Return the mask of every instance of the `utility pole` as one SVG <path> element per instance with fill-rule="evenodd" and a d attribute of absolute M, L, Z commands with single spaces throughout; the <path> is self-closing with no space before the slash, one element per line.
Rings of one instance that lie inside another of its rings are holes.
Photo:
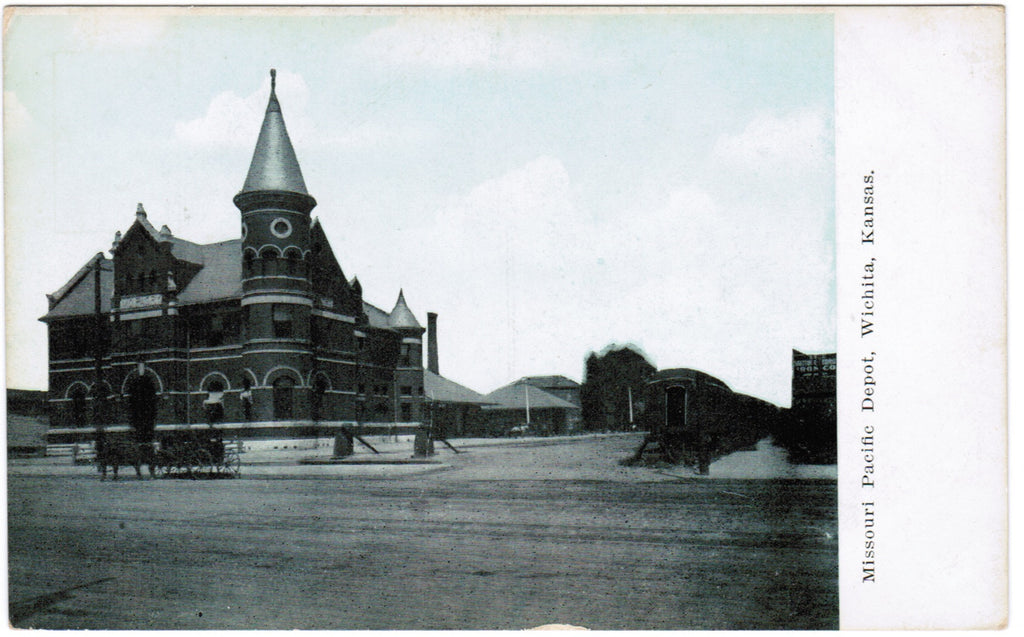
<path fill-rule="evenodd" d="M 101 283 L 104 257 L 102 252 L 96 255 L 93 262 L 94 292 L 93 356 L 94 360 L 93 409 L 94 425 L 98 428 L 103 428 L 103 420 L 108 417 L 107 410 L 103 408 L 107 397 L 105 393 L 102 365 L 106 354 L 106 344 L 107 332 L 102 309 L 102 288 Z"/>
<path fill-rule="evenodd" d="M 186 352 L 185 370 L 186 374 L 185 400 L 186 402 L 186 427 L 191 430 L 191 398 L 190 365 L 190 356 L 191 352 L 190 339 L 191 328 L 189 318 L 184 321 L 185 328 Z"/>
<path fill-rule="evenodd" d="M 98 253 L 94 259 L 93 269 L 94 281 L 94 335 L 93 348 L 95 371 L 95 386 L 98 391 L 102 380 L 103 336 L 102 332 L 103 322 L 101 299 L 101 274 L 103 257 L 102 253 Z M 98 397 L 94 393 L 94 401 Z"/>
<path fill-rule="evenodd" d="M 530 412 L 530 401 L 529 392 L 530 384 L 525 382 L 525 391 L 526 413 L 526 423 L 528 427 L 531 423 Z"/>

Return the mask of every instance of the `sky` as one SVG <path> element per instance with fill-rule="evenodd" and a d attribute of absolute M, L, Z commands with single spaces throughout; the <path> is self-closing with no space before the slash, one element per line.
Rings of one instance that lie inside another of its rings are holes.
<path fill-rule="evenodd" d="M 440 373 L 483 394 L 525 375 L 560 374 L 582 381 L 585 356 L 614 344 L 633 344 L 659 368 L 690 367 L 709 372 L 739 391 L 789 406 L 792 351 L 835 352 L 834 147 L 832 19 L 828 12 L 480 10 L 291 10 L 286 14 L 255 10 L 86 8 L 18 10 L 9 21 L 4 40 L 5 289 L 8 387 L 46 388 L 46 293 L 52 293 L 134 221 L 135 204 L 142 202 L 153 225 L 200 244 L 240 237 L 240 215 L 231 200 L 243 184 L 269 94 L 269 69 L 274 66 L 283 114 L 318 216 L 347 277 L 359 276 L 366 301 L 390 311 L 401 289 L 422 325 L 429 310 L 439 314 Z"/>

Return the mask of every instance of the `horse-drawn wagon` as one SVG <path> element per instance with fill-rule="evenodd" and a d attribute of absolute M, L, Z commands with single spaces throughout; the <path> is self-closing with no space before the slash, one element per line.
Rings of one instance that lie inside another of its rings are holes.
<path fill-rule="evenodd" d="M 142 477 L 141 465 L 146 465 L 151 477 L 220 478 L 233 478 L 240 474 L 240 451 L 236 445 L 225 443 L 217 430 L 211 429 L 178 431 L 162 436 L 158 442 L 142 441 L 102 434 L 96 437 L 96 464 L 104 480 L 109 467 L 113 469 L 113 477 L 117 480 L 119 467 L 129 466 L 134 467 L 138 477 Z"/>
<path fill-rule="evenodd" d="M 225 443 L 216 429 L 180 431 L 164 437 L 156 454 L 157 475 L 172 477 L 205 478 L 232 478 L 240 475 L 240 455 L 237 445 Z"/>

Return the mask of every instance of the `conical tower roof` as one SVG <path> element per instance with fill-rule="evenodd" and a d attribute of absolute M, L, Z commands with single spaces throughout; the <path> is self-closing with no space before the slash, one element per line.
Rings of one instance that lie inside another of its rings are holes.
<path fill-rule="evenodd" d="M 404 291 L 400 290 L 399 296 L 389 318 L 389 326 L 396 328 L 422 328 L 405 302 Z"/>
<path fill-rule="evenodd" d="M 271 93 L 266 111 L 246 180 L 241 193 L 264 191 L 286 191 L 308 195 L 302 174 L 294 150 L 287 132 L 280 105 L 276 95 L 276 70 L 271 68 Z"/>

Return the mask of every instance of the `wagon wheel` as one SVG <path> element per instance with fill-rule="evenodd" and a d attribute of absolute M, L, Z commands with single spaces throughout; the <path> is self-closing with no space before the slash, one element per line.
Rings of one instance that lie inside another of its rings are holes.
<path fill-rule="evenodd" d="M 194 452 L 191 464 L 193 468 L 198 469 L 197 473 L 201 475 L 206 474 L 202 477 L 209 477 L 213 474 L 215 466 L 212 455 L 207 449 L 199 447 Z"/>
<path fill-rule="evenodd" d="M 171 467 L 176 477 L 187 475 L 192 473 L 193 455 L 191 450 L 183 446 L 175 449 L 169 463 L 169 467 Z"/>
<path fill-rule="evenodd" d="M 228 476 L 233 477 L 237 477 L 240 475 L 241 465 L 240 455 L 237 451 L 231 450 L 226 450 L 223 461 L 223 469 Z"/>
<path fill-rule="evenodd" d="M 154 478 L 163 478 L 167 476 L 169 467 L 169 464 L 163 452 L 161 451 L 156 451 L 151 461 L 150 469 Z"/>
<path fill-rule="evenodd" d="M 167 449 L 161 449 L 158 458 L 158 463 L 161 467 L 161 475 L 167 477 L 173 477 L 176 466 L 177 456 L 176 451 L 172 448 Z"/>

